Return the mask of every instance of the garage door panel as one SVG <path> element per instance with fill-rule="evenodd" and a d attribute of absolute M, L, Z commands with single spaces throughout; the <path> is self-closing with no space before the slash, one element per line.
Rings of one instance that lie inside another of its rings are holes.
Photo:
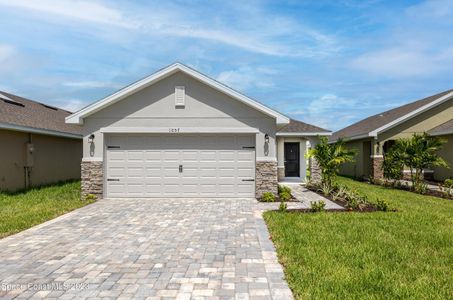
<path fill-rule="evenodd" d="M 120 177 L 120 183 L 107 181 L 107 196 L 112 197 L 254 197 L 254 182 L 243 182 L 242 179 L 255 179 L 255 153 L 254 148 L 243 149 L 243 147 L 254 147 L 254 136 L 217 135 L 159 136 L 145 135 L 141 136 L 137 135 L 132 138 L 125 136 L 108 137 L 108 145 L 113 143 L 121 149 L 106 149 L 107 175 L 113 178 Z M 178 168 L 182 164 L 182 173 Z"/>

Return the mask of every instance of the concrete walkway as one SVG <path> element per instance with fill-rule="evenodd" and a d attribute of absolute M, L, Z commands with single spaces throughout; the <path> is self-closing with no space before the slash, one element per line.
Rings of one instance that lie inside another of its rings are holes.
<path fill-rule="evenodd" d="M 301 203 L 300 205 L 304 208 L 310 208 L 311 202 L 315 202 L 324 201 L 326 204 L 325 208 L 329 210 L 344 210 L 343 207 L 320 195 L 305 188 L 302 184 L 298 183 L 292 183 L 287 182 L 279 184 L 285 185 L 291 188 L 291 192 L 294 197 Z"/>
<path fill-rule="evenodd" d="M 285 280 L 282 266 L 278 263 L 276 253 L 262 216 L 262 211 L 278 207 L 278 203 L 259 203 L 254 199 L 135 199 L 102 200 L 20 233 L 0 240 L 0 299 L 14 298 L 105 299 L 279 299 L 292 299 L 292 295 Z"/>

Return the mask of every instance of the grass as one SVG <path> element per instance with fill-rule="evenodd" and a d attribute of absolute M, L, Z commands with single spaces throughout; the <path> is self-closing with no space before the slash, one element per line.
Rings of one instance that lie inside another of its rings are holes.
<path fill-rule="evenodd" d="M 392 206 L 398 208 L 399 212 L 386 212 L 360 213 L 356 212 L 304 214 L 296 213 L 266 212 L 264 216 L 277 249 L 280 262 L 285 266 L 285 276 L 297 299 L 453 299 L 453 201 L 363 183 L 344 178 L 338 178 L 339 183 L 347 185 L 368 196 L 371 200 L 379 198 L 387 200 Z"/>
<path fill-rule="evenodd" d="M 86 205 L 93 201 L 80 201 L 80 182 L 67 182 L 15 193 L 0 193 L 0 238 L 16 233 L 61 215 L 68 212 Z"/>

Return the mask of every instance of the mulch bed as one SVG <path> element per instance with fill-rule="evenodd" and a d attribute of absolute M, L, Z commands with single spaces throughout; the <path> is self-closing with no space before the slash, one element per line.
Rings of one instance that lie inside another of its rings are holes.
<path fill-rule="evenodd" d="M 392 182 L 388 181 L 378 182 L 374 183 L 367 181 L 368 183 L 378 185 L 384 186 L 384 187 L 396 189 L 403 190 L 411 192 L 418 194 L 409 186 L 402 184 L 398 185 L 394 185 Z M 432 190 L 428 188 L 425 193 L 424 193 L 420 195 L 425 195 L 432 196 L 449 200 L 453 200 L 453 197 L 449 196 L 442 192 L 438 190 Z M 433 183 L 428 181 L 427 183 L 428 183 L 432 184 Z"/>

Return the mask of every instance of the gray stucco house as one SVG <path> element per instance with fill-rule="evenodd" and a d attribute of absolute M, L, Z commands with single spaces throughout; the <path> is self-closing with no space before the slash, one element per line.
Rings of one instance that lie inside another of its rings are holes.
<path fill-rule="evenodd" d="M 110 198 L 195 197 L 260 197 L 264 191 L 277 192 L 277 181 L 287 179 L 305 180 L 306 162 L 304 155 L 308 144 L 315 145 L 319 135 L 330 135 L 330 131 L 289 118 L 281 113 L 262 104 L 201 73 L 180 63 L 175 63 L 107 97 L 84 108 L 66 118 L 66 123 L 82 125 L 83 130 L 82 195 L 91 194 Z"/>

